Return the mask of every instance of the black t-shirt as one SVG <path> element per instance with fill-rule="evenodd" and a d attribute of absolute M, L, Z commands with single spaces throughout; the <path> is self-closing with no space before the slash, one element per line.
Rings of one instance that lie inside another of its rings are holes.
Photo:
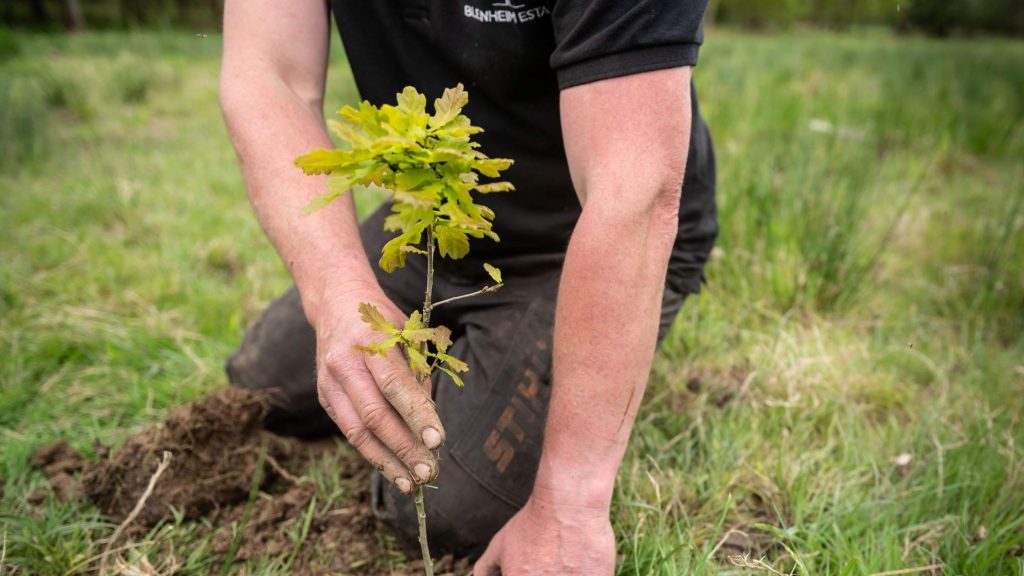
<path fill-rule="evenodd" d="M 501 236 L 501 243 L 477 242 L 472 250 L 479 256 L 496 253 L 563 253 L 581 209 L 571 182 L 563 146 L 559 112 L 559 89 L 592 81 L 646 71 L 695 64 L 703 35 L 702 20 L 706 0 L 361 0 L 330 0 L 361 97 L 375 104 L 394 102 L 395 94 L 410 84 L 433 99 L 446 88 L 462 81 L 471 97 L 465 113 L 486 131 L 477 137 L 488 156 L 514 158 L 515 165 L 502 175 L 517 187 L 514 193 L 489 195 L 482 201 L 496 212 L 494 231 Z M 717 231 L 714 197 L 714 163 L 706 128 L 700 119 L 694 94 L 694 125 L 680 217 L 680 231 L 669 272 L 683 291 L 694 291 Z"/>

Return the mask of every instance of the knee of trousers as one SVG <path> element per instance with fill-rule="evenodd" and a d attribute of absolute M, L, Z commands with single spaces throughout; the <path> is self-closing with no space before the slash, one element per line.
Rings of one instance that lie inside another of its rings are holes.
<path fill-rule="evenodd" d="M 297 292 L 293 289 L 271 304 L 259 319 L 250 327 L 237 351 L 228 358 L 225 368 L 230 383 L 235 386 L 268 395 L 271 407 L 265 420 L 265 428 L 277 433 L 302 437 L 320 437 L 339 432 L 319 404 L 316 388 L 315 334 L 303 315 Z"/>

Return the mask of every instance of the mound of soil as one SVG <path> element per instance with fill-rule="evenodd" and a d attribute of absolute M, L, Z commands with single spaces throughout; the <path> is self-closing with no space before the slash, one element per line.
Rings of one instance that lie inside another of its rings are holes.
<path fill-rule="evenodd" d="M 194 525 L 212 536 L 213 554 L 227 558 L 234 544 L 236 528 L 247 521 L 233 558 L 237 561 L 274 554 L 291 560 L 293 574 L 423 574 L 419 561 L 388 568 L 379 526 L 369 511 L 369 466 L 348 450 L 339 450 L 334 442 L 311 443 L 278 437 L 261 429 L 266 409 L 264 398 L 230 386 L 171 413 L 162 424 L 130 437 L 115 452 L 97 444 L 98 461 L 90 462 L 64 441 L 41 448 L 33 455 L 32 466 L 45 472 L 56 495 L 62 499 L 87 498 L 115 522 L 121 523 L 139 502 L 166 450 L 173 458 L 130 526 L 129 536 L 139 536 L 163 520 L 173 519 L 175 511 L 187 520 L 205 520 Z M 352 496 L 338 507 L 329 510 L 314 500 L 315 486 L 301 475 L 313 461 L 325 459 L 352 490 Z M 447 557 L 435 564 L 438 573 L 467 574 L 472 568 L 468 562 Z M 254 479 L 259 479 L 259 496 L 249 502 Z M 307 532 L 298 548 L 294 535 Z"/>

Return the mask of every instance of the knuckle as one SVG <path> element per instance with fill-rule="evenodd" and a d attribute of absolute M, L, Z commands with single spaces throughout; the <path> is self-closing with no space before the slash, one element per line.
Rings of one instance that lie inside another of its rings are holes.
<path fill-rule="evenodd" d="M 351 446 L 359 450 L 365 447 L 371 436 L 368 430 L 362 426 L 353 426 L 343 430 L 343 434 Z"/>
<path fill-rule="evenodd" d="M 383 394 L 390 400 L 396 399 L 402 397 L 405 390 L 405 383 L 401 374 L 395 370 L 388 370 L 380 377 L 380 387 Z"/>
<path fill-rule="evenodd" d="M 353 363 L 351 356 L 347 351 L 337 349 L 333 349 L 328 351 L 324 354 L 323 361 L 324 366 L 330 371 L 336 373 L 344 373 L 352 369 Z"/>
<path fill-rule="evenodd" d="M 378 431 L 384 428 L 388 421 L 390 414 L 389 406 L 381 402 L 372 402 L 365 405 L 362 412 L 363 423 L 371 430 Z"/>
<path fill-rule="evenodd" d="M 395 445 L 392 449 L 397 457 L 404 462 L 409 462 L 418 461 L 420 454 L 414 442 L 402 441 Z"/>

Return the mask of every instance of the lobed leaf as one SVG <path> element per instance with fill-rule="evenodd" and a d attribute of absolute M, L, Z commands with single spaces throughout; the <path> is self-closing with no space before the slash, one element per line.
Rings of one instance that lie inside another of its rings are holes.
<path fill-rule="evenodd" d="M 485 270 L 492 279 L 498 284 L 502 284 L 502 278 L 500 269 L 488 263 L 484 263 L 483 266 Z"/>
<path fill-rule="evenodd" d="M 451 330 L 444 326 L 438 326 L 434 328 L 434 336 L 432 341 L 439 352 L 443 353 L 446 352 L 452 343 L 451 336 Z"/>
<path fill-rule="evenodd" d="M 448 257 L 454 259 L 460 259 L 468 254 L 469 248 L 469 240 L 465 233 L 459 230 L 449 227 L 437 226 L 435 230 L 439 251 L 442 256 Z"/>
<path fill-rule="evenodd" d="M 317 149 L 296 158 L 294 162 L 296 166 L 300 168 L 308 175 L 328 174 L 342 167 L 344 163 L 344 159 L 338 150 Z"/>
<path fill-rule="evenodd" d="M 451 377 L 454 382 L 457 386 L 461 388 L 465 386 L 463 380 L 453 371 L 442 366 L 437 367 L 450 377 Z"/>
<path fill-rule="evenodd" d="M 382 313 L 372 304 L 363 302 L 358 307 L 361 319 L 376 331 L 383 332 L 390 335 L 395 335 L 399 333 L 394 324 L 386 320 Z"/>
<path fill-rule="evenodd" d="M 397 269 L 405 266 L 407 252 L 402 249 L 406 245 L 417 245 L 421 241 L 422 233 L 426 228 L 428 224 L 421 221 L 415 224 L 411 229 L 387 242 L 382 249 L 382 254 L 378 265 L 385 271 L 390 273 Z"/>
<path fill-rule="evenodd" d="M 473 188 L 476 192 L 483 194 L 514 191 L 515 189 L 512 183 L 505 181 L 491 183 L 478 185 Z"/>
<path fill-rule="evenodd" d="M 499 177 L 501 171 L 505 170 L 512 166 L 514 160 L 499 158 L 478 158 L 473 163 L 473 168 L 482 174 L 489 177 Z"/>
<path fill-rule="evenodd" d="M 463 85 L 460 83 L 452 88 L 446 88 L 441 98 L 435 99 L 434 106 L 434 114 L 429 121 L 429 128 L 434 129 L 443 127 L 457 118 L 460 114 L 464 106 L 468 104 L 468 94 L 464 89 Z"/>
<path fill-rule="evenodd" d="M 414 347 L 408 346 L 406 350 L 408 354 L 411 369 L 421 377 L 429 377 L 431 370 L 430 365 L 425 356 Z"/>
<path fill-rule="evenodd" d="M 469 368 L 467 364 L 461 360 L 448 354 L 439 352 L 436 356 L 437 359 L 445 363 L 449 369 L 458 372 L 467 372 Z"/>
<path fill-rule="evenodd" d="M 399 335 L 396 335 L 379 342 L 372 343 L 368 346 L 356 345 L 353 348 L 359 351 L 373 355 L 386 356 L 389 351 L 403 341 Z"/>

